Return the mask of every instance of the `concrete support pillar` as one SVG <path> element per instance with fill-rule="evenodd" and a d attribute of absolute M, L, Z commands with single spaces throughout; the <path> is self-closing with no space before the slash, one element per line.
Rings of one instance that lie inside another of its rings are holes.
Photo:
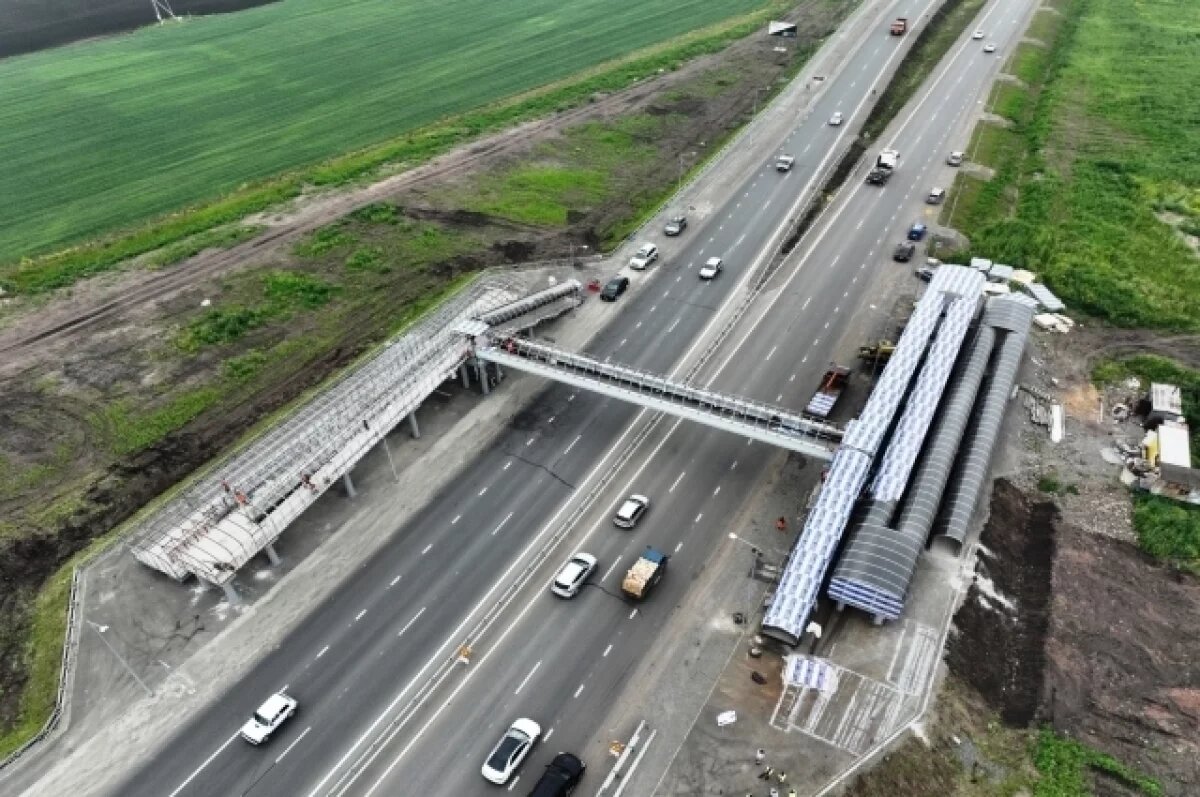
<path fill-rule="evenodd" d="M 347 497 L 352 498 L 356 496 L 356 491 L 350 473 L 346 472 L 343 476 L 343 486 Z"/>
<path fill-rule="evenodd" d="M 882 626 L 884 623 L 886 618 L 880 615 L 874 615 L 872 618 L 872 622 L 874 626 Z"/>
<path fill-rule="evenodd" d="M 478 361 L 476 366 L 477 370 L 477 377 L 480 382 L 482 394 L 487 396 L 490 392 L 489 379 L 487 372 L 486 365 L 483 361 Z"/>
<path fill-rule="evenodd" d="M 836 601 L 836 610 L 839 612 L 843 612 L 846 606 L 845 602 L 841 601 Z"/>
<path fill-rule="evenodd" d="M 281 564 L 281 560 L 276 551 L 273 544 L 267 544 L 264 549 L 271 565 L 276 567 Z"/>
<path fill-rule="evenodd" d="M 233 584 L 232 581 L 225 581 L 221 586 L 228 602 L 232 605 L 241 605 L 242 601 Z"/>
<path fill-rule="evenodd" d="M 460 377 L 463 388 L 469 388 L 469 370 L 466 362 L 463 362 L 459 368 Z"/>
<path fill-rule="evenodd" d="M 412 436 L 415 440 L 420 438 L 420 432 L 415 412 L 415 410 L 408 416 Z"/>

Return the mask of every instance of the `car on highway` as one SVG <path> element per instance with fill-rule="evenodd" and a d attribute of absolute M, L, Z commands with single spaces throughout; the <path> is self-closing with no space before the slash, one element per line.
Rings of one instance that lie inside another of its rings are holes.
<path fill-rule="evenodd" d="M 601 301 L 615 301 L 628 289 L 630 282 L 628 278 L 623 276 L 617 276 L 610 279 L 603 288 L 600 294 Z"/>
<path fill-rule="evenodd" d="M 910 241 L 919 241 L 923 239 L 927 231 L 927 226 L 921 222 L 914 222 L 911 226 L 907 234 L 907 239 Z"/>
<path fill-rule="evenodd" d="M 484 778 L 497 785 L 503 785 L 507 783 L 515 771 L 526 757 L 541 734 L 541 726 L 536 722 L 526 717 L 515 720 L 488 757 L 481 771 Z"/>
<path fill-rule="evenodd" d="M 563 566 L 553 580 L 551 587 L 551 592 L 560 597 L 569 599 L 575 596 L 586 583 L 588 579 L 597 567 L 597 558 L 590 554 L 580 552 L 573 555 Z"/>
<path fill-rule="evenodd" d="M 844 118 L 842 112 L 834 112 L 829 121 L 829 126 L 840 126 L 842 123 Z"/>
<path fill-rule="evenodd" d="M 923 281 L 930 282 L 934 276 L 935 268 L 928 266 L 921 266 L 913 272 Z"/>
<path fill-rule="evenodd" d="M 299 704 L 295 699 L 281 691 L 272 695 L 258 708 L 247 722 L 241 727 L 240 734 L 243 739 L 252 744 L 257 745 L 264 742 L 288 719 L 295 714 Z"/>
<path fill-rule="evenodd" d="M 646 496 L 634 494 L 626 498 L 615 514 L 613 521 L 616 526 L 627 529 L 634 528 L 647 511 L 650 503 Z"/>
<path fill-rule="evenodd" d="M 964 161 L 964 153 L 961 151 L 952 151 L 947 157 L 946 162 L 948 165 L 956 167 L 961 165 Z"/>
<path fill-rule="evenodd" d="M 983 39 L 985 34 L 982 30 L 975 30 L 972 36 L 972 39 L 979 40 Z"/>
<path fill-rule="evenodd" d="M 671 218 L 664 227 L 664 234 L 668 236 L 679 236 L 687 226 L 687 218 L 683 215 L 678 215 Z"/>
<path fill-rule="evenodd" d="M 723 260 L 719 257 L 710 257 L 706 262 L 699 270 L 699 277 L 703 280 L 711 280 L 720 274 L 723 268 Z"/>
<path fill-rule="evenodd" d="M 893 252 L 893 260 L 897 262 L 908 262 L 915 253 L 916 249 L 915 244 L 909 241 L 898 243 Z"/>
<path fill-rule="evenodd" d="M 944 201 L 946 193 L 945 189 L 940 187 L 933 187 L 930 191 L 926 198 L 926 203 L 933 205 L 939 204 Z"/>
<path fill-rule="evenodd" d="M 996 50 L 996 45 L 993 43 L 988 43 L 984 46 L 983 51 L 985 53 L 994 53 Z"/>
<path fill-rule="evenodd" d="M 632 269 L 639 270 L 645 270 L 650 264 L 658 259 L 659 253 L 656 246 L 650 243 L 646 243 L 641 246 L 630 260 L 629 265 Z"/>
<path fill-rule="evenodd" d="M 547 766 L 545 772 L 529 794 L 529 797 L 568 797 L 579 783 L 587 767 L 586 763 L 571 753 L 559 752 Z"/>
<path fill-rule="evenodd" d="M 776 170 L 780 172 L 789 172 L 794 163 L 795 159 L 792 155 L 783 154 L 778 156 L 775 165 Z"/>

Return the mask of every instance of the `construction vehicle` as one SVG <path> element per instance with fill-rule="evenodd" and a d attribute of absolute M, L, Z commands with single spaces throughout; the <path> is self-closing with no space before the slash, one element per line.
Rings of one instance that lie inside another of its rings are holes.
<path fill-rule="evenodd" d="M 805 414 L 819 419 L 827 419 L 843 393 L 848 382 L 851 369 L 831 363 L 830 367 L 823 376 L 819 387 L 808 403 L 804 411 Z"/>
<path fill-rule="evenodd" d="M 907 17 L 899 17 L 891 23 L 890 30 L 890 34 L 894 36 L 901 36 L 907 31 Z"/>
<path fill-rule="evenodd" d="M 627 572 L 622 582 L 622 592 L 628 597 L 635 600 L 643 600 L 660 580 L 665 572 L 669 558 L 666 554 L 648 545 L 646 550 Z"/>
<path fill-rule="evenodd" d="M 897 150 L 891 149 L 884 149 L 877 157 L 875 165 L 866 178 L 866 183 L 874 185 L 884 185 L 891 176 L 898 163 L 899 154 Z"/>
<path fill-rule="evenodd" d="M 882 340 L 875 343 L 859 347 L 858 358 L 875 363 L 883 363 L 887 361 L 895 350 L 895 343 L 888 340 Z"/>

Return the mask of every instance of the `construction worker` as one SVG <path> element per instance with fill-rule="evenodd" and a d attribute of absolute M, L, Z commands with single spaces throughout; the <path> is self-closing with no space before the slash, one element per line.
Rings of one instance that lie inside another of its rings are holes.
<path fill-rule="evenodd" d="M 786 517 L 780 516 L 776 522 L 776 526 L 777 530 L 781 532 L 785 532 L 787 528 L 787 524 Z"/>
<path fill-rule="evenodd" d="M 785 783 L 787 779 L 787 773 L 781 771 L 778 775 L 778 782 L 781 784 Z"/>
<path fill-rule="evenodd" d="M 755 764 L 760 766 L 765 758 L 766 752 L 764 749 L 760 748 L 756 751 L 755 758 Z"/>
<path fill-rule="evenodd" d="M 770 779 L 774 772 L 772 767 L 768 766 L 758 777 L 758 779 L 766 781 Z"/>

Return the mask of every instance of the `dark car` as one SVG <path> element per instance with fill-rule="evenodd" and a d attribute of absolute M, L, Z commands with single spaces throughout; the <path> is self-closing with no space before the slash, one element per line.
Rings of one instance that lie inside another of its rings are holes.
<path fill-rule="evenodd" d="M 559 752 L 547 767 L 546 771 L 530 793 L 528 797 L 565 797 L 573 792 L 581 779 L 587 765 L 573 754 Z"/>
<path fill-rule="evenodd" d="M 924 266 L 915 270 L 915 274 L 923 281 L 930 282 L 934 275 L 935 269 L 932 267 Z"/>
<path fill-rule="evenodd" d="M 664 228 L 664 233 L 668 236 L 675 236 L 680 235 L 687 226 L 687 218 L 683 215 L 678 215 L 670 219 Z"/>
<path fill-rule="evenodd" d="M 893 260 L 897 262 L 906 262 L 910 260 L 915 253 L 917 247 L 912 243 L 907 241 L 897 244 L 893 253 Z"/>
<path fill-rule="evenodd" d="M 927 227 L 924 223 L 916 222 L 910 228 L 907 234 L 908 241 L 919 241 L 923 239 L 927 231 Z"/>
<path fill-rule="evenodd" d="M 628 289 L 630 282 L 628 278 L 623 276 L 617 276 L 609 280 L 600 293 L 600 298 L 605 301 L 614 301 Z"/>

